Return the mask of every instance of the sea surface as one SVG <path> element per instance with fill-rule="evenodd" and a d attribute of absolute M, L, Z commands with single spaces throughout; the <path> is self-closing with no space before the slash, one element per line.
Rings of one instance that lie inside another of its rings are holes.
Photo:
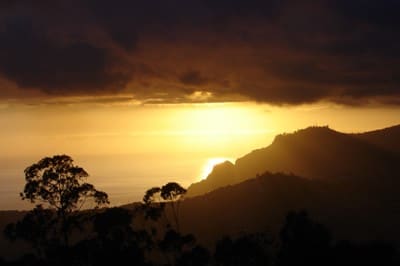
<path fill-rule="evenodd" d="M 91 155 L 83 155 L 71 156 L 74 160 L 75 164 L 84 168 L 90 175 L 86 182 L 93 184 L 98 189 L 107 192 L 112 206 L 116 206 L 141 200 L 146 190 L 154 186 L 160 186 L 168 182 L 173 181 L 177 182 L 186 187 L 193 183 L 202 179 L 203 169 L 210 158 L 206 155 L 198 154 L 149 154 Z M 43 158 L 39 156 L 28 156 L 24 157 L 0 157 L 0 210 L 18 210 L 31 209 L 34 205 L 28 202 L 21 200 L 19 193 L 23 191 L 25 182 L 24 169 Z"/>

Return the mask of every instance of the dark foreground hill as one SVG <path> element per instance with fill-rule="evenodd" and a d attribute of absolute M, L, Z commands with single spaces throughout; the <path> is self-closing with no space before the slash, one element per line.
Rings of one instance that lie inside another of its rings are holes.
<path fill-rule="evenodd" d="M 359 134 L 346 134 L 335 131 L 327 127 L 312 127 L 289 134 L 278 135 L 270 146 L 256 150 L 236 160 L 235 164 L 228 162 L 216 166 L 211 174 L 205 180 L 191 185 L 188 190 L 188 197 L 204 194 L 218 188 L 238 183 L 267 171 L 272 172 L 292 173 L 309 179 L 366 178 L 377 178 L 399 175 L 398 166 L 400 162 L 400 126 Z"/>
<path fill-rule="evenodd" d="M 218 189 L 204 195 L 187 199 L 182 203 L 182 220 L 183 228 L 189 232 L 193 232 L 203 241 L 212 243 L 216 235 L 226 234 L 233 235 L 243 232 L 269 232 L 276 234 L 288 211 L 293 211 L 305 209 L 318 221 L 328 226 L 332 231 L 337 239 L 348 239 L 356 241 L 365 241 L 376 240 L 400 243 L 400 194 L 399 188 L 400 183 L 398 179 L 388 177 L 383 179 L 366 178 L 340 179 L 334 181 L 309 179 L 299 177 L 292 175 L 266 173 L 256 178 L 247 180 L 239 184 L 233 185 Z"/>
<path fill-rule="evenodd" d="M 224 187 L 203 195 L 186 199 L 180 205 L 180 220 L 182 233 L 192 233 L 200 244 L 212 249 L 217 241 L 226 235 L 237 237 L 254 233 L 265 233 L 275 238 L 279 237 L 279 231 L 285 222 L 285 217 L 289 212 L 306 210 L 314 220 L 326 226 L 332 233 L 335 240 L 348 240 L 358 243 L 374 241 L 393 243 L 400 248 L 400 195 L 399 191 L 400 183 L 397 179 L 388 177 L 381 179 L 368 178 L 338 179 L 333 180 L 319 179 L 309 179 L 291 175 L 265 173 L 255 178 L 247 180 L 238 184 Z M 1 256 L 7 258 L 14 258 L 26 252 L 26 247 L 20 242 L 12 244 L 3 239 Z M 9 223 L 21 218 L 23 212 L 7 213 L 0 212 L 2 218 L 7 217 Z M 135 209 L 138 204 L 132 204 L 123 208 Z M 80 235 L 91 235 L 91 232 L 81 232 Z M 135 224 L 135 226 L 143 224 L 143 221 Z M 167 211 L 166 216 L 173 217 Z"/>

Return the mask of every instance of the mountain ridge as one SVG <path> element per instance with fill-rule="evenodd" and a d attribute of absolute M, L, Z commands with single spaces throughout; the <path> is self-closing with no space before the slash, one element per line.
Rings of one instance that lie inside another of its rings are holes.
<path fill-rule="evenodd" d="M 182 203 L 182 228 L 187 232 L 192 232 L 206 243 L 213 243 L 215 234 L 237 235 L 241 232 L 259 232 L 266 231 L 275 235 L 287 212 L 294 211 L 306 210 L 318 221 L 328 226 L 337 239 L 347 239 L 359 242 L 375 240 L 393 242 L 400 246 L 400 230 L 398 226 L 400 222 L 400 200 L 398 188 L 400 184 L 400 180 L 367 179 L 340 179 L 333 182 L 321 179 L 309 179 L 293 175 L 266 172 L 254 178 L 246 180 L 240 183 L 219 188 L 205 194 L 185 199 Z"/>
<path fill-rule="evenodd" d="M 394 148 L 390 149 L 386 147 L 398 147 L 381 140 L 382 136 L 388 135 L 393 136 L 390 141 L 398 143 L 400 138 L 400 125 L 363 133 L 351 134 L 339 132 L 327 127 L 310 127 L 293 132 L 277 135 L 269 146 L 255 150 L 237 159 L 234 164 L 230 165 L 228 171 L 222 171 L 218 165 L 204 181 L 190 185 L 188 191 L 188 197 L 199 195 L 203 194 L 219 187 L 237 183 L 247 179 L 252 178 L 267 171 L 272 172 L 292 173 L 307 178 L 349 178 L 388 175 L 399 172 L 395 166 L 399 163 L 400 153 Z M 230 179 L 226 176 L 232 175 Z"/>
<path fill-rule="evenodd" d="M 353 134 L 354 136 L 363 140 L 392 152 L 399 153 L 400 153 L 400 143 L 399 139 L 400 135 L 400 123 L 399 125 L 395 125 L 393 126 L 366 132 L 362 133 L 357 133 Z"/>

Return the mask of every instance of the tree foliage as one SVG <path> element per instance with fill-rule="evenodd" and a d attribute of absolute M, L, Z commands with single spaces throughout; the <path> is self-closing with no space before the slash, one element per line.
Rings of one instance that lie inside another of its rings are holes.
<path fill-rule="evenodd" d="M 46 157 L 34 164 L 26 168 L 24 172 L 25 174 L 26 184 L 23 191 L 20 195 L 22 199 L 31 201 L 33 203 L 40 202 L 48 205 L 52 208 L 56 209 L 58 213 L 64 215 L 73 211 L 81 208 L 89 198 L 93 199 L 96 207 L 108 203 L 108 195 L 104 192 L 95 189 L 93 185 L 85 182 L 89 175 L 83 168 L 74 165 L 71 157 L 66 155 L 58 155 L 51 157 Z"/>
<path fill-rule="evenodd" d="M 180 201 L 188 191 L 179 184 L 175 182 L 170 182 L 160 187 L 154 187 L 147 190 L 143 198 L 146 210 L 146 218 L 151 218 L 154 220 L 159 218 L 163 210 L 164 212 L 164 217 L 166 217 L 164 208 L 166 201 L 171 207 L 171 209 L 176 228 L 178 232 L 180 231 L 179 216 L 179 207 Z M 157 206 L 154 206 L 154 202 L 158 204 Z M 155 200 L 158 199 L 158 202 Z"/>
<path fill-rule="evenodd" d="M 154 187 L 149 189 L 148 189 L 145 194 L 143 198 L 143 202 L 146 204 L 150 204 L 154 202 L 155 200 L 155 196 L 162 191 L 160 187 Z"/>
<path fill-rule="evenodd" d="M 161 196 L 164 200 L 173 201 L 181 199 L 185 194 L 188 191 L 176 182 L 170 182 L 165 185 L 161 187 Z"/>
<path fill-rule="evenodd" d="M 105 192 L 97 190 L 93 185 L 86 182 L 88 174 L 84 169 L 78 166 L 74 165 L 72 158 L 66 155 L 56 155 L 52 157 L 45 157 L 38 162 L 26 168 L 24 172 L 25 174 L 26 183 L 23 192 L 19 194 L 23 200 L 28 200 L 33 203 L 41 203 L 37 205 L 48 207 L 56 212 L 51 226 L 46 227 L 48 231 L 53 233 L 56 238 L 62 236 L 63 240 L 59 239 L 58 243 L 64 246 L 68 246 L 70 230 L 77 224 L 79 215 L 73 215 L 73 212 L 81 209 L 89 199 L 94 204 L 96 208 L 109 203 L 108 196 Z M 40 213 L 32 213 L 32 215 Z"/>

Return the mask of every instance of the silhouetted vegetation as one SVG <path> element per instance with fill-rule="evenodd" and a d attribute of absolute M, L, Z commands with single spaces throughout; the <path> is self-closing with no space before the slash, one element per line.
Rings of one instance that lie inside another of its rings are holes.
<path fill-rule="evenodd" d="M 172 210 L 172 214 L 175 227 L 178 232 L 180 231 L 179 217 L 180 203 L 185 194 L 187 190 L 175 182 L 170 182 L 161 187 L 154 187 L 146 191 L 143 199 L 146 209 L 146 218 L 158 219 L 163 212 L 165 218 L 167 222 L 167 227 L 171 226 L 170 220 L 167 216 L 164 209 L 166 206 L 170 206 Z M 168 205 L 165 204 L 168 203 Z"/>
<path fill-rule="evenodd" d="M 311 221 L 306 212 L 303 211 L 298 213 L 292 212 L 288 214 L 286 221 L 280 232 L 280 238 L 281 244 L 277 258 L 277 265 L 326 265 L 328 262 L 332 239 L 329 230 L 322 225 Z"/>
<path fill-rule="evenodd" d="M 348 241 L 342 241 L 334 242 L 328 229 L 323 225 L 315 222 L 311 220 L 305 211 L 293 212 L 289 213 L 280 233 L 280 246 L 277 255 L 277 261 L 276 265 L 282 266 L 291 265 L 325 265 L 329 266 L 348 265 L 384 265 L 388 266 L 393 265 L 399 265 L 400 262 L 394 246 L 383 243 L 371 243 L 355 244 Z"/>
<path fill-rule="evenodd" d="M 218 240 L 213 245 L 205 247 L 198 243 L 195 235 L 181 231 L 179 219 L 179 205 L 187 190 L 174 181 L 146 191 L 142 202 L 127 208 L 118 207 L 84 210 L 79 211 L 79 203 L 83 202 L 85 197 L 93 197 L 96 205 L 107 202 L 107 193 L 95 190 L 92 185 L 81 182 L 81 177 L 86 177 L 87 173 L 83 169 L 72 165 L 72 160 L 68 155 L 50 158 L 46 158 L 26 169 L 27 181 L 22 198 L 47 203 L 43 205 L 38 205 L 20 220 L 7 226 L 3 232 L 10 241 L 23 240 L 31 244 L 33 251 L 14 261 L 5 261 L 0 258 L 0 265 L 81 265 L 102 266 L 117 265 L 210 266 L 265 266 L 324 265 L 328 266 L 351 265 L 370 265 L 389 266 L 400 265 L 398 250 L 392 244 L 379 242 L 354 242 L 335 239 L 327 227 L 311 218 L 306 211 L 292 211 L 288 213 L 277 234 L 271 231 L 257 232 L 243 232 L 238 235 L 217 235 Z M 289 184 L 293 187 L 310 186 L 306 180 L 299 181 L 296 176 L 269 175 L 268 184 L 272 190 L 262 192 L 272 194 L 282 183 Z M 294 191 L 282 189 L 294 198 L 305 196 Z M 256 182 L 258 188 L 263 188 L 264 176 L 252 181 Z M 227 204 L 241 204 L 228 199 Z M 213 217 L 208 217 L 209 223 L 213 224 Z M 250 193 L 246 193 L 246 197 L 252 201 Z M 259 208 L 258 212 L 268 211 Z M 298 200 L 300 206 L 305 203 Z M 305 188 L 304 193 L 310 191 Z"/>
<path fill-rule="evenodd" d="M 214 257 L 216 265 L 225 266 L 232 266 L 247 265 L 251 266 L 260 265 L 271 265 L 270 248 L 272 243 L 265 234 L 250 234 L 241 236 L 236 239 L 232 239 L 229 237 L 225 237 L 218 241 L 216 245 Z"/>
<path fill-rule="evenodd" d="M 88 200 L 93 200 L 96 207 L 101 205 L 108 204 L 108 195 L 104 192 L 95 189 L 93 185 L 85 182 L 89 174 L 82 168 L 74 165 L 72 158 L 66 155 L 57 155 L 52 157 L 47 157 L 30 166 L 25 169 L 25 175 L 26 183 L 23 191 L 20 195 L 23 200 L 28 200 L 33 203 L 39 202 L 46 205 L 52 210 L 54 210 L 55 217 L 51 218 L 52 223 L 47 225 L 47 228 L 53 230 L 60 230 L 62 238 L 62 245 L 68 246 L 68 233 L 76 222 L 77 217 L 73 212 L 81 209 Z M 43 210 L 39 204 L 37 210 Z M 53 237 L 59 235 L 54 231 Z"/>
<path fill-rule="evenodd" d="M 135 229 L 132 217 L 138 211 L 119 208 L 108 208 L 95 213 L 91 217 L 92 234 L 65 249 L 45 249 L 42 257 L 33 254 L 29 254 L 14 262 L 8 262 L 2 261 L 0 265 L 129 265 L 146 265 L 209 266 L 274 265 L 280 266 L 295 265 L 325 265 L 329 266 L 350 265 L 381 265 L 390 266 L 399 265 L 399 256 L 395 248 L 391 245 L 383 243 L 367 243 L 357 244 L 346 241 L 339 241 L 335 242 L 327 228 L 321 224 L 314 222 L 305 211 L 289 213 L 278 237 L 274 239 L 269 233 L 255 233 L 243 234 L 237 237 L 226 236 L 217 241 L 215 248 L 210 250 L 197 244 L 194 235 L 183 235 L 172 229 L 167 229 L 161 238 L 149 234 L 144 230 Z M 41 235 L 41 227 L 33 227 L 32 236 Z M 21 223 L 28 224 L 34 213 L 29 213 Z M 48 248 L 51 242 L 43 243 Z"/>
<path fill-rule="evenodd" d="M 34 250 L 36 255 L 40 258 L 44 258 L 46 252 L 50 247 L 54 245 L 55 239 L 57 235 L 54 224 L 56 223 L 55 219 L 55 215 L 54 211 L 47 209 L 43 209 L 42 206 L 37 206 L 31 211 L 26 214 L 23 219 L 15 223 L 10 224 L 6 227 L 4 232 L 6 237 L 12 241 L 19 239 L 25 240 L 31 244 Z"/>

